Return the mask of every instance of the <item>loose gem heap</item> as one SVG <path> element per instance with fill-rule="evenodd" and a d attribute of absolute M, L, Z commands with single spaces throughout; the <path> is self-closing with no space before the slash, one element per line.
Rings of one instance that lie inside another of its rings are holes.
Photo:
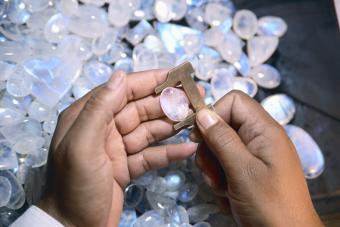
<path fill-rule="evenodd" d="M 240 90 L 253 97 L 257 94 L 258 86 L 268 89 L 277 88 L 282 80 L 280 71 L 273 66 L 266 64 L 278 47 L 279 39 L 287 32 L 287 25 L 283 19 L 273 16 L 258 18 L 253 12 L 246 10 L 235 11 L 233 3 L 229 0 L 201 0 L 197 1 L 179 0 L 79 0 L 13 0 L 0 2 L 0 192 L 0 223 L 7 227 L 18 215 L 17 209 L 21 208 L 25 202 L 33 204 L 32 198 L 39 198 L 44 179 L 34 177 L 34 173 L 43 176 L 44 168 L 37 168 L 46 165 L 50 141 L 57 123 L 57 116 L 67 107 L 95 87 L 107 81 L 112 73 L 118 70 L 129 72 L 160 68 L 171 68 L 186 61 L 191 62 L 196 72 L 195 81 L 206 90 L 204 100 L 210 105 L 232 90 Z M 137 227 L 170 226 L 176 227 L 205 226 L 214 226 L 218 223 L 228 223 L 228 226 L 234 226 L 232 219 L 220 213 L 209 188 L 203 181 L 200 170 L 196 167 L 194 156 L 186 160 L 174 163 L 168 167 L 157 171 L 152 171 L 132 181 L 125 191 L 125 208 L 121 217 L 120 227 Z M 324 168 L 323 155 L 316 143 L 304 130 L 292 125 L 287 125 L 286 130 L 296 147 L 307 178 L 314 178 L 320 175 Z M 178 88 L 166 88 L 160 96 L 161 106 L 166 116 L 174 121 L 181 121 L 191 112 L 189 102 L 184 92 Z M 275 120 L 284 125 L 291 121 L 295 113 L 294 101 L 284 93 L 266 97 L 261 103 L 265 109 Z M 186 129 L 174 136 L 160 143 L 179 143 L 188 141 L 189 133 Z"/>

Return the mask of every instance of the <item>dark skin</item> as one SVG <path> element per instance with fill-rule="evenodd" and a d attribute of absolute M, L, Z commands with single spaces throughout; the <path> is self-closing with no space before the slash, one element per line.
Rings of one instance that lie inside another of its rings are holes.
<path fill-rule="evenodd" d="M 51 181 L 47 196 L 37 205 L 66 226 L 117 226 L 123 205 L 123 191 L 130 180 L 150 170 L 167 166 L 170 162 L 185 159 L 193 154 L 197 149 L 197 144 L 191 143 L 155 147 L 149 146 L 176 133 L 171 122 L 165 118 L 159 103 L 159 97 L 154 96 L 154 88 L 165 81 L 167 70 L 155 70 L 128 75 L 119 71 L 105 84 L 97 88 L 76 102 L 61 114 L 51 145 L 51 155 L 49 163 Z M 216 113 L 206 110 L 199 111 L 197 119 L 197 129 L 192 136 L 195 141 L 202 138 L 197 155 L 197 162 L 203 173 L 205 179 L 215 192 L 219 202 L 225 209 L 229 209 L 239 225 L 244 226 L 323 226 L 313 207 L 309 193 L 295 149 L 282 128 L 254 101 L 240 92 L 231 92 L 220 100 L 215 106 Z"/>

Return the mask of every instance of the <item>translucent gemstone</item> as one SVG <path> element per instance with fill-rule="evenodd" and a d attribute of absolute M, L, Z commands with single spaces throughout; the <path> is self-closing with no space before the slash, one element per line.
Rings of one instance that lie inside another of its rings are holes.
<path fill-rule="evenodd" d="M 26 5 L 26 6 L 29 11 L 35 13 L 33 12 L 38 12 L 42 11 L 48 7 L 50 2 L 50 0 L 23 0 Z"/>
<path fill-rule="evenodd" d="M 64 110 L 70 106 L 75 100 L 75 98 L 70 96 L 72 94 L 71 92 L 70 95 L 67 95 L 59 101 L 59 102 L 56 109 L 57 110 L 57 114 L 59 114 Z M 50 119 L 53 119 L 53 115 L 56 113 L 51 113 Z"/>
<path fill-rule="evenodd" d="M 215 213 L 219 212 L 219 208 L 216 205 L 212 204 L 198 204 L 200 205 L 193 206 L 189 208 L 187 212 L 188 212 L 189 218 L 191 223 L 195 223 L 203 221 L 209 218 L 210 215 Z"/>
<path fill-rule="evenodd" d="M 176 200 L 172 198 L 168 197 L 163 194 L 157 193 L 159 192 L 146 191 L 146 197 L 148 202 L 152 209 L 159 210 L 170 208 L 176 205 Z"/>
<path fill-rule="evenodd" d="M 213 77 L 214 68 L 215 70 L 215 65 L 210 63 L 209 61 L 205 61 L 201 59 L 200 59 L 195 69 L 195 75 L 198 79 L 202 80 L 206 80 L 204 81 L 211 79 L 212 75 Z"/>
<path fill-rule="evenodd" d="M 15 66 L 16 65 L 12 64 L 2 61 L 0 61 L 0 81 L 4 81 L 8 79 L 11 74 L 13 73 Z"/>
<path fill-rule="evenodd" d="M 138 53 L 138 55 L 137 53 L 133 59 L 133 63 L 134 71 L 141 71 L 159 68 L 158 66 L 159 62 L 157 56 L 157 54 L 145 48 Z"/>
<path fill-rule="evenodd" d="M 77 14 L 79 6 L 78 0 L 60 0 L 60 10 L 64 15 L 69 16 L 73 16 Z"/>
<path fill-rule="evenodd" d="M 44 120 L 43 124 L 42 128 L 43 127 L 44 132 L 51 134 L 53 134 L 54 131 L 56 127 L 57 123 L 57 115 L 53 113 L 50 113 L 48 117 Z"/>
<path fill-rule="evenodd" d="M 296 150 L 298 154 L 303 168 L 304 174 L 307 179 L 312 179 L 317 177 L 323 173 L 325 164 L 324 158 L 322 152 L 317 144 L 314 140 L 306 131 L 299 127 L 294 125 L 286 125 L 285 128 L 288 135 L 292 141 L 295 146 Z"/>
<path fill-rule="evenodd" d="M 200 5 L 202 6 L 192 8 L 189 10 L 188 11 L 185 17 L 185 18 L 187 22 L 192 28 L 203 31 L 209 26 L 205 23 L 204 18 L 205 12 L 204 14 L 205 9 L 203 5 Z"/>
<path fill-rule="evenodd" d="M 114 0 L 116 1 L 111 1 L 110 6 L 109 4 L 108 15 L 109 20 L 114 26 L 121 27 L 127 25 L 132 15 L 132 10 L 128 3 L 124 0 Z"/>
<path fill-rule="evenodd" d="M 240 58 L 242 54 L 242 48 L 240 39 L 231 31 L 229 31 L 225 36 L 223 42 L 221 42 L 217 48 L 221 54 L 224 60 L 228 61 L 226 62 L 234 63 L 240 60 Z"/>
<path fill-rule="evenodd" d="M 257 85 L 253 79 L 249 78 L 239 77 L 235 77 L 233 80 L 233 90 L 238 90 L 243 92 L 248 95 L 248 96 L 253 97 L 255 96 L 258 90 L 258 89 Z"/>
<path fill-rule="evenodd" d="M 177 59 L 176 63 L 174 64 L 177 66 L 185 62 L 190 62 L 192 65 L 195 70 L 196 68 L 197 70 L 199 61 L 197 56 L 195 55 L 187 55 L 185 54 L 183 55 Z"/>
<path fill-rule="evenodd" d="M 87 38 L 95 38 L 104 34 L 108 25 L 108 21 L 107 14 L 104 9 L 91 5 L 87 4 L 89 5 L 79 5 L 78 12 L 74 17 L 70 18 L 69 23 L 69 29 L 74 33 L 80 36 Z"/>
<path fill-rule="evenodd" d="M 147 186 L 147 190 L 153 192 L 163 193 L 164 192 L 167 190 L 166 185 L 166 180 L 162 177 L 155 177 L 150 184 L 150 185 Z"/>
<path fill-rule="evenodd" d="M 28 73 L 27 73 L 22 65 L 17 65 L 14 70 L 10 77 L 8 78 L 6 88 L 8 93 L 16 97 L 22 97 L 26 96 L 30 94 L 32 90 L 33 83 L 32 79 Z"/>
<path fill-rule="evenodd" d="M 30 118 L 27 118 L 21 122 L 17 124 L 4 126 L 0 128 L 1 133 L 6 139 L 9 143 L 13 144 L 17 142 L 23 138 L 21 137 L 28 136 L 33 136 L 37 137 L 42 135 L 41 134 L 42 130 L 40 122 Z"/>
<path fill-rule="evenodd" d="M 179 195 L 178 197 L 179 201 L 184 202 L 184 203 L 192 201 L 197 195 L 199 190 L 197 184 L 191 183 L 187 183 L 181 187 L 179 191 Z"/>
<path fill-rule="evenodd" d="M 238 11 L 237 11 L 234 17 L 233 24 L 233 28 L 236 34 L 240 37 L 244 39 L 249 39 L 255 35 L 257 31 L 257 18 L 255 14 L 251 11 L 249 10 L 240 10 Z"/>
<path fill-rule="evenodd" d="M 172 0 L 156 0 L 155 2 L 154 9 L 155 15 L 158 21 L 163 22 L 169 22 L 172 18 L 172 7 L 171 9 Z"/>
<path fill-rule="evenodd" d="M 103 63 L 95 61 L 91 62 L 90 62 L 84 65 L 83 71 L 83 75 L 87 78 L 96 86 L 97 86 L 104 83 L 108 81 L 112 74 L 112 70 L 111 67 Z"/>
<path fill-rule="evenodd" d="M 0 60 L 3 61 L 7 61 L 11 62 L 20 63 L 25 60 L 31 56 L 32 52 L 31 48 L 25 43 L 23 42 L 18 42 L 7 41 L 3 42 L 0 42 Z"/>
<path fill-rule="evenodd" d="M 135 223 L 137 219 L 137 215 L 135 209 L 124 209 L 120 216 L 120 222 L 118 226 L 119 227 L 132 227 Z"/>
<path fill-rule="evenodd" d="M 198 222 L 200 223 L 196 223 L 193 227 L 211 227 L 211 225 L 207 222 Z"/>
<path fill-rule="evenodd" d="M 51 42 L 52 43 L 58 43 L 67 35 L 68 31 L 68 23 L 66 18 L 61 14 L 57 14 L 53 16 L 52 16 L 46 24 L 44 31 L 44 35 L 47 41 Z"/>
<path fill-rule="evenodd" d="M 0 21 L 4 16 L 5 18 L 9 5 L 9 1 L 3 1 L 1 2 L 0 3 Z"/>
<path fill-rule="evenodd" d="M 267 16 L 260 18 L 258 22 L 258 29 L 257 33 L 260 35 L 276 36 L 279 37 L 283 36 L 286 32 L 288 27 L 286 23 L 282 18 L 273 16 Z"/>
<path fill-rule="evenodd" d="M 201 32 L 197 30 L 187 27 L 179 25 L 167 23 L 156 23 L 156 30 L 157 30 L 164 45 L 167 51 L 171 53 L 182 54 L 184 53 L 183 44 L 184 36 L 190 34 L 199 35 Z"/>
<path fill-rule="evenodd" d="M 19 97 L 15 97 L 7 93 L 6 92 L 0 101 L 0 105 L 3 106 L 5 106 L 9 108 L 14 109 L 20 112 L 24 115 L 26 114 L 26 111 L 32 101 L 32 97 L 31 96 Z"/>
<path fill-rule="evenodd" d="M 73 85 L 72 89 L 72 93 L 76 99 L 78 99 L 85 95 L 89 92 L 94 88 L 94 86 L 90 81 L 90 80 L 86 78 L 81 77 L 77 79 Z"/>
<path fill-rule="evenodd" d="M 22 186 L 21 185 L 13 174 L 9 171 L 5 170 L 6 171 L 0 171 L 0 176 L 2 176 L 8 179 L 11 185 L 11 194 L 10 199 L 6 206 L 8 208 L 16 210 L 20 208 L 24 205 L 25 201 L 25 193 Z"/>
<path fill-rule="evenodd" d="M 247 50 L 251 66 L 255 66 L 260 64 L 268 60 L 273 54 L 277 48 L 279 41 L 277 37 L 271 36 L 257 36 L 250 39 L 247 44 Z"/>
<path fill-rule="evenodd" d="M 124 58 L 128 55 L 125 53 L 125 49 L 124 46 L 117 42 L 112 44 L 110 49 L 109 52 L 104 55 L 100 56 L 99 60 L 108 64 L 111 64 L 116 62 L 120 59 Z"/>
<path fill-rule="evenodd" d="M 126 38 L 131 44 L 135 45 L 142 41 L 147 35 L 153 32 L 153 28 L 150 24 L 150 23 L 145 20 L 142 20 L 133 28 L 127 33 Z"/>
<path fill-rule="evenodd" d="M 242 53 L 240 58 L 239 61 L 233 63 L 234 66 L 237 70 L 242 76 L 249 76 L 250 70 L 250 64 L 248 56 L 244 53 Z"/>
<path fill-rule="evenodd" d="M 175 191 L 179 189 L 185 182 L 186 177 L 185 176 L 183 172 L 179 171 L 171 171 L 167 173 L 164 178 L 166 182 L 166 185 L 167 191 Z"/>
<path fill-rule="evenodd" d="M 133 208 L 135 207 L 142 201 L 144 194 L 145 189 L 141 186 L 136 184 L 131 184 L 127 187 L 126 188 L 124 194 L 124 204 L 126 207 Z"/>
<path fill-rule="evenodd" d="M 162 42 L 158 36 L 154 35 L 149 35 L 145 37 L 143 44 L 146 48 L 154 51 L 155 52 L 160 52 L 164 50 L 164 46 Z"/>
<path fill-rule="evenodd" d="M 0 207 L 6 206 L 8 203 L 10 199 L 11 195 L 11 190 L 12 190 L 10 181 L 5 177 L 1 176 L 0 177 Z"/>
<path fill-rule="evenodd" d="M 218 26 L 226 19 L 231 16 L 231 10 L 226 7 L 218 3 L 208 3 L 206 6 L 205 11 L 204 20 L 209 24 L 212 26 Z"/>
<path fill-rule="evenodd" d="M 2 22 L 2 24 L 0 27 L 0 33 L 6 37 L 7 38 L 11 40 L 17 41 L 21 41 L 25 38 L 24 37 L 22 33 L 21 29 L 19 29 L 19 25 L 11 23 L 12 22 L 5 21 L 7 22 Z"/>
<path fill-rule="evenodd" d="M 69 56 L 70 54 L 79 59 L 83 61 L 85 61 L 91 58 L 92 56 L 92 49 L 91 44 L 88 40 L 84 39 L 81 38 L 75 35 L 68 35 L 63 39 L 61 43 L 59 43 L 58 48 L 59 53 L 63 56 Z"/>
<path fill-rule="evenodd" d="M 172 16 L 171 16 L 173 20 L 178 20 L 182 19 L 185 15 L 187 11 L 187 5 L 186 0 L 172 0 L 171 8 L 171 12 Z"/>
<path fill-rule="evenodd" d="M 12 147 L 13 151 L 14 151 L 19 154 L 30 154 L 34 153 L 41 148 L 42 148 L 45 143 L 45 142 L 44 138 L 35 136 L 36 135 L 24 135 L 24 136 L 20 138 L 20 140 L 15 142 Z"/>
<path fill-rule="evenodd" d="M 222 59 L 221 55 L 215 49 L 204 46 L 200 49 L 200 51 L 197 55 L 199 59 L 207 63 L 214 64 L 216 64 L 223 60 Z"/>
<path fill-rule="evenodd" d="M 160 213 L 160 212 L 153 210 L 146 212 L 138 218 L 134 225 L 134 227 L 154 227 L 159 226 L 163 224 L 165 224 L 164 220 Z"/>
<path fill-rule="evenodd" d="M 189 224 L 189 217 L 186 210 L 183 206 L 175 206 L 167 209 L 162 210 L 162 215 L 164 218 L 166 223 L 177 224 L 175 225 L 185 224 L 183 223 Z"/>
<path fill-rule="evenodd" d="M 14 169 L 18 167 L 18 163 L 16 154 L 11 150 L 10 145 L 4 142 L 0 142 L 0 170 L 9 170 Z"/>
<path fill-rule="evenodd" d="M 263 64 L 261 65 L 256 66 L 251 70 L 250 75 L 256 82 L 259 86 L 270 89 L 280 86 L 281 78 L 280 74 L 277 69 L 270 65 L 266 64 Z"/>
<path fill-rule="evenodd" d="M 177 122 L 181 121 L 185 119 L 189 113 L 189 103 L 190 103 L 184 91 L 181 90 L 177 88 L 167 87 L 169 88 L 164 89 L 161 94 L 160 97 L 160 103 L 163 111 L 168 118 L 173 121 Z"/>
<path fill-rule="evenodd" d="M 121 70 L 127 73 L 131 73 L 133 70 L 133 62 L 131 58 L 123 58 L 119 60 L 115 63 L 114 68 L 113 72 L 114 71 L 116 71 Z"/>
<path fill-rule="evenodd" d="M 209 46 L 216 47 L 223 41 L 223 37 L 224 37 L 222 32 L 220 31 L 219 27 L 211 27 L 211 28 L 206 30 L 204 33 L 204 43 Z"/>
<path fill-rule="evenodd" d="M 133 183 L 144 186 L 150 185 L 154 179 L 155 178 L 157 177 L 157 173 L 154 171 L 149 171 L 147 172 L 143 175 L 133 180 Z"/>
<path fill-rule="evenodd" d="M 29 107 L 28 109 L 28 113 L 30 117 L 39 121 L 42 122 L 48 119 L 48 118 L 50 114 L 50 110 L 45 106 L 37 101 L 33 101 Z"/>
<path fill-rule="evenodd" d="M 9 18 L 11 22 L 18 24 L 24 24 L 29 19 L 30 15 L 28 11 L 27 12 L 27 7 L 23 0 L 11 0 L 10 2 L 9 0 L 8 18 Z"/>
<path fill-rule="evenodd" d="M 268 97 L 261 101 L 262 106 L 276 121 L 282 125 L 284 125 L 290 122 L 293 118 L 295 114 L 296 110 L 294 102 L 290 97 L 284 94 L 276 94 Z"/>
<path fill-rule="evenodd" d="M 113 28 L 109 28 L 105 33 L 103 36 L 100 36 L 94 39 L 92 43 L 92 52 L 97 55 L 99 56 L 104 54 L 108 52 L 112 46 L 112 45 L 116 40 L 118 35 L 118 31 L 117 30 Z"/>
<path fill-rule="evenodd" d="M 213 104 L 215 100 L 212 94 L 212 91 L 211 84 L 207 82 L 203 81 L 201 81 L 197 82 L 198 85 L 204 88 L 205 96 L 204 98 L 205 104 Z"/>
<path fill-rule="evenodd" d="M 21 112 L 17 110 L 9 108 L 4 108 L 0 107 L 0 126 L 9 125 L 11 124 L 15 124 L 21 122 L 24 118 L 24 114 Z"/>
<path fill-rule="evenodd" d="M 195 54 L 199 52 L 199 51 L 203 46 L 203 38 L 202 34 L 188 34 L 184 36 L 183 48 L 187 54 Z"/>

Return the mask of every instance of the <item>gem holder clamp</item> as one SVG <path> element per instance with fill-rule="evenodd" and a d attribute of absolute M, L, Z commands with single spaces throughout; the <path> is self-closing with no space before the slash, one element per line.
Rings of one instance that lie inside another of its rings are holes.
<path fill-rule="evenodd" d="M 212 109 L 212 106 L 210 105 L 207 106 L 204 101 L 200 94 L 195 82 L 192 76 L 195 72 L 190 62 L 184 62 L 184 63 L 170 70 L 167 75 L 167 79 L 164 83 L 159 86 L 155 88 L 155 93 L 160 94 L 165 88 L 170 87 L 176 87 L 181 84 L 194 110 L 194 112 L 190 114 L 182 121 L 174 125 L 174 129 L 177 130 L 192 126 L 195 124 L 196 114 L 199 111 L 207 108 Z"/>

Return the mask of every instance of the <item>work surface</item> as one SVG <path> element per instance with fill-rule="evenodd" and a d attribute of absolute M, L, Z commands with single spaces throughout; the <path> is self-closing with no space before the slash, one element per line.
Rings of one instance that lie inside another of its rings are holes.
<path fill-rule="evenodd" d="M 326 165 L 324 173 L 316 179 L 307 181 L 318 213 L 322 215 L 340 213 L 340 35 L 333 3 L 329 0 L 302 0 L 298 1 L 290 0 L 235 0 L 237 9 L 247 8 L 254 11 L 258 16 L 273 15 L 282 17 L 288 23 L 288 32 L 281 40 L 277 54 L 273 58 L 273 64 L 278 67 L 282 75 L 283 82 L 280 87 L 272 93 L 276 93 L 281 91 L 293 97 L 297 107 L 295 118 L 292 123 L 302 127 L 308 131 L 317 142 L 324 153 Z M 256 97 L 262 99 L 269 92 L 261 90 Z"/>

